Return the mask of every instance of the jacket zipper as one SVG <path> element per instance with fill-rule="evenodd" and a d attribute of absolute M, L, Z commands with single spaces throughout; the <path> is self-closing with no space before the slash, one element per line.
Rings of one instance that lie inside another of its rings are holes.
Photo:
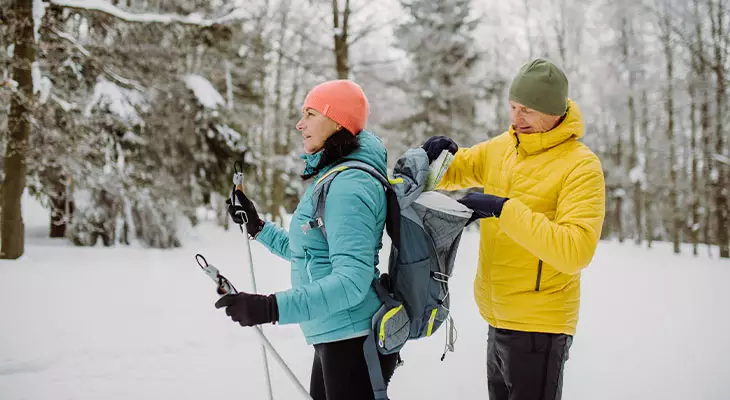
<path fill-rule="evenodd" d="M 539 260 L 538 267 L 536 283 L 535 287 L 535 291 L 539 291 L 540 289 L 541 278 L 543 262 L 542 260 Z"/>
<path fill-rule="evenodd" d="M 311 259 L 308 252 L 306 248 L 304 249 L 305 259 L 305 270 L 307 274 L 310 283 L 313 282 L 313 278 L 311 272 Z"/>

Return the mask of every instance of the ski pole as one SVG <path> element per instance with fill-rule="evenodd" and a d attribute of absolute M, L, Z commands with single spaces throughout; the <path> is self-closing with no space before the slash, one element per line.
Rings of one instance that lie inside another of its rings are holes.
<path fill-rule="evenodd" d="M 262 344 L 262 349 L 267 347 L 269 351 L 282 368 L 287 376 L 294 384 L 297 390 L 305 399 L 310 400 L 312 399 L 307 391 L 299 381 L 295 375 L 265 335 L 260 326 L 255 326 L 254 330 Z M 221 275 L 216 267 L 208 263 L 202 255 L 197 254 L 196 259 L 197 263 L 203 270 L 217 285 L 217 293 L 221 296 L 239 293 L 228 279 Z"/>
<path fill-rule="evenodd" d="M 245 229 L 245 239 L 249 262 L 252 287 L 254 293 L 258 293 L 255 277 L 254 268 L 249 238 L 248 230 L 246 226 L 248 219 L 247 214 L 243 211 L 241 207 L 237 207 L 238 209 L 237 213 L 242 214 L 243 220 L 243 224 L 239 225 L 242 231 Z M 266 351 L 266 346 L 262 344 L 261 351 L 265 369 L 267 388 L 268 386 L 269 399 L 273 400 L 273 393 L 271 381 L 270 372 L 268 365 L 268 359 Z M 233 180 L 237 190 L 243 191 L 243 166 L 242 164 L 239 172 L 238 163 L 237 161 L 234 165 L 234 178 Z M 260 327 L 256 327 L 256 330 L 264 340 L 268 343 Z M 231 201 L 235 204 L 239 206 L 237 198 L 233 193 Z"/>

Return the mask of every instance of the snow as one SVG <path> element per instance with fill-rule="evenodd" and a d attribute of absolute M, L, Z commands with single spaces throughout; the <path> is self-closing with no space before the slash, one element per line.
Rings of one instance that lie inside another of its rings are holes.
<path fill-rule="evenodd" d="M 216 109 L 220 106 L 225 106 L 226 102 L 219 92 L 214 87 L 210 81 L 200 75 L 190 74 L 183 78 L 188 88 L 193 91 L 200 104 L 207 108 Z"/>
<path fill-rule="evenodd" d="M 646 176 L 643 165 L 638 165 L 629 171 L 629 178 L 631 183 L 634 184 L 639 183 L 643 189 L 646 187 Z"/>
<path fill-rule="evenodd" d="M 218 134 L 222 137 L 226 144 L 230 148 L 237 148 L 241 150 L 246 149 L 242 142 L 242 138 L 241 134 L 228 126 L 224 125 L 216 124 L 215 127 Z"/>
<path fill-rule="evenodd" d="M 24 221 L 29 225 L 25 256 L 16 261 L 0 261 L 0 390 L 3 400 L 78 399 L 140 399 L 267 398 L 259 344 L 252 330 L 232 323 L 221 310 L 213 309 L 216 296 L 209 279 L 198 268 L 194 256 L 200 252 L 241 290 L 247 290 L 250 282 L 242 235 L 235 227 L 226 232 L 205 220 L 192 233 L 180 250 L 146 250 L 139 247 L 79 248 L 68 246 L 65 240 L 47 239 L 48 212 L 26 196 L 23 203 Z M 730 303 L 730 261 L 691 256 L 691 246 L 684 247 L 684 255 L 672 255 L 670 243 L 654 243 L 654 250 L 613 242 L 601 242 L 592 265 L 583 273 L 581 319 L 565 372 L 564 400 L 727 399 L 730 391 L 730 352 L 728 307 Z M 451 283 L 452 309 L 459 335 L 455 350 L 441 363 L 444 331 L 437 331 L 432 338 L 409 343 L 403 352 L 405 364 L 396 371 L 389 391 L 393 399 L 487 399 L 485 362 L 487 325 L 479 315 L 471 293 L 479 242 L 477 234 L 469 231 L 463 237 Z M 266 335 L 306 387 L 312 355 L 297 326 L 265 326 Z M 254 242 L 252 248 L 259 291 L 269 293 L 289 287 L 288 265 Z M 294 388 L 276 363 L 269 358 L 275 399 L 298 399 Z M 381 259 L 387 258 L 387 244 Z"/>
<path fill-rule="evenodd" d="M 221 24 L 241 19 L 247 16 L 245 9 L 241 8 L 236 8 L 228 14 L 222 17 L 215 19 L 205 19 L 201 17 L 199 13 L 192 13 L 187 16 L 182 16 L 171 14 L 139 13 L 133 13 L 123 10 L 112 5 L 105 1 L 97 0 L 51 0 L 50 3 L 61 6 L 101 11 L 114 17 L 129 22 L 150 22 L 167 24 L 174 23 L 179 23 L 192 25 L 209 26 L 216 24 Z"/>
<path fill-rule="evenodd" d="M 33 93 L 36 94 L 41 91 L 41 84 L 42 76 L 39 65 L 38 61 L 34 61 L 31 65 L 31 69 L 33 89 Z"/>
<path fill-rule="evenodd" d="M 714 155 L 713 153 L 713 159 L 717 162 L 725 164 L 730 166 L 730 158 L 721 154 L 719 154 L 715 153 Z"/>
<path fill-rule="evenodd" d="M 34 22 L 34 39 L 37 44 L 39 41 L 39 30 L 41 26 L 43 17 L 44 17 L 48 5 L 41 0 L 33 0 L 33 11 L 32 11 Z"/>
<path fill-rule="evenodd" d="M 97 107 L 108 107 L 109 111 L 118 116 L 131 125 L 142 125 L 144 122 L 137 112 L 136 107 L 144 105 L 144 97 L 139 91 L 127 89 L 121 87 L 103 77 L 99 77 L 95 86 L 92 98 L 85 110 L 85 116 L 90 116 L 93 109 Z"/>
<path fill-rule="evenodd" d="M 51 93 L 52 85 L 53 87 L 51 80 L 47 76 L 43 76 L 40 81 L 39 88 L 40 95 L 39 96 L 39 101 L 42 105 L 46 103 Z"/>

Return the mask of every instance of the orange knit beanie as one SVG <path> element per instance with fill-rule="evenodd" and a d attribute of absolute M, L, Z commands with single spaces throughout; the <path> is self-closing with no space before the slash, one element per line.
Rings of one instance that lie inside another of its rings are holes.
<path fill-rule="evenodd" d="M 356 135 L 362 131 L 366 124 L 369 113 L 369 103 L 361 87 L 357 84 L 349 80 L 332 80 L 320 84 L 313 88 L 307 95 L 304 101 L 303 110 L 311 108 L 321 113 L 341 125 L 354 135 Z"/>

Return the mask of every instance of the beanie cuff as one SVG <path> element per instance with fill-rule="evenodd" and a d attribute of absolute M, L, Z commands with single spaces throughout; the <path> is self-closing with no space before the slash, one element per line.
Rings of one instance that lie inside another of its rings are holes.
<path fill-rule="evenodd" d="M 517 94 L 510 93 L 509 100 L 522 104 L 526 107 L 544 114 L 554 116 L 560 116 L 564 115 L 567 110 L 567 101 L 564 107 L 560 111 L 560 106 L 556 104 L 552 105 L 540 104 L 540 102 L 533 101 L 528 99 L 522 98 L 516 95 Z"/>

